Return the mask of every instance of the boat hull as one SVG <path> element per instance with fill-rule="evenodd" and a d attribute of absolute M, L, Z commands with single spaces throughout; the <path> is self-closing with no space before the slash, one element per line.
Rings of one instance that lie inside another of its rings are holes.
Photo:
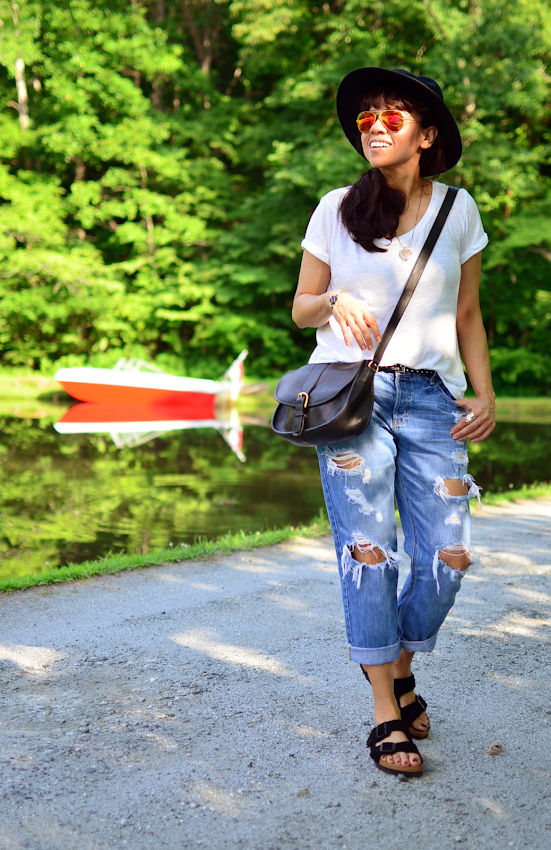
<path fill-rule="evenodd" d="M 218 394 L 209 394 L 201 392 L 179 391 L 174 391 L 143 387 L 72 382 L 73 381 L 59 381 L 66 392 L 74 398 L 82 402 L 109 404 L 130 404 L 178 407 L 182 405 L 213 409 Z"/>
<path fill-rule="evenodd" d="M 213 409 L 216 399 L 221 395 L 231 395 L 232 386 L 228 382 L 182 377 L 166 374 L 131 371 L 101 369 L 89 367 L 59 369 L 55 377 L 69 395 L 78 400 L 91 403 L 104 403 L 177 406 L 183 404 L 206 409 Z"/>

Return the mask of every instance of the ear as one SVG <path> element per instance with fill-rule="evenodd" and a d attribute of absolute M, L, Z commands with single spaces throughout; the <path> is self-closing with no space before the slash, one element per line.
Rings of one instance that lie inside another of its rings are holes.
<path fill-rule="evenodd" d="M 421 149 L 427 149 L 432 146 L 438 134 L 438 130 L 436 126 L 433 126 L 422 130 L 423 138 L 422 142 L 420 144 Z"/>

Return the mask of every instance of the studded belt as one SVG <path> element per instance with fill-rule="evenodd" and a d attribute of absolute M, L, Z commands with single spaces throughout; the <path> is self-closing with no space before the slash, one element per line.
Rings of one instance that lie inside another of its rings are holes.
<path fill-rule="evenodd" d="M 405 366 L 402 364 L 393 364 L 393 365 L 381 367 L 379 369 L 380 372 L 388 372 L 409 373 L 420 374 L 430 376 L 434 375 L 435 370 L 427 369 L 416 369 Z"/>

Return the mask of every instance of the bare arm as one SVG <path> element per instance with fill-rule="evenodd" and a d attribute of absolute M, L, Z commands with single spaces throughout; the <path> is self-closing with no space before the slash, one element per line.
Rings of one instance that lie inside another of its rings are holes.
<path fill-rule="evenodd" d="M 292 318 L 299 328 L 314 327 L 321 327 L 328 322 L 332 314 L 340 325 L 347 346 L 351 346 L 351 336 L 353 336 L 362 350 L 374 348 L 370 331 L 372 331 L 376 341 L 380 342 L 380 334 L 376 320 L 363 305 L 352 296 L 342 290 L 328 290 L 331 274 L 330 266 L 308 252 L 304 251 L 297 289 L 293 303 Z M 338 299 L 331 312 L 329 296 L 338 293 Z"/>
<path fill-rule="evenodd" d="M 474 444 L 487 438 L 495 427 L 495 394 L 493 389 L 487 340 L 480 309 L 479 294 L 481 263 L 481 251 L 462 265 L 457 312 L 457 331 L 460 352 L 476 397 L 475 399 L 465 399 L 457 403 L 476 415 L 474 421 L 467 425 L 464 418 L 452 429 L 451 434 L 457 440 L 471 440 Z"/>

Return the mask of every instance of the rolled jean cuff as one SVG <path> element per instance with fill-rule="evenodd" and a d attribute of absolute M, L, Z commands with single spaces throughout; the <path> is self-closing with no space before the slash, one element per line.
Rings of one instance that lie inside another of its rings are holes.
<path fill-rule="evenodd" d="M 421 652 L 432 652 L 436 644 L 437 639 L 437 635 L 435 635 L 423 641 L 409 641 L 402 638 L 400 641 L 400 647 L 410 653 Z"/>
<path fill-rule="evenodd" d="M 348 643 L 348 654 L 349 660 L 363 664 L 377 666 L 396 661 L 400 655 L 400 643 L 398 642 L 390 646 L 374 648 L 362 648 L 353 646 Z"/>

